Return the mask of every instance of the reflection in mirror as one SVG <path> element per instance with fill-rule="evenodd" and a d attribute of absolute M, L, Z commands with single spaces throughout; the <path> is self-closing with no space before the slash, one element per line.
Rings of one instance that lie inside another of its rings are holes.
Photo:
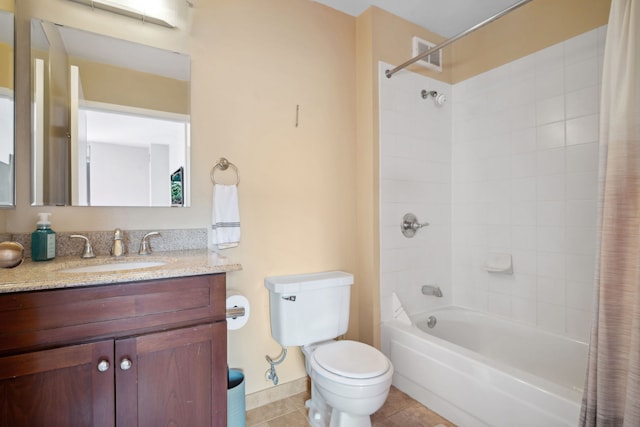
<path fill-rule="evenodd" d="M 32 54 L 33 137 L 32 142 L 32 205 L 111 206 L 189 206 L 189 152 L 190 148 L 189 83 L 189 58 L 184 55 L 34 19 L 31 26 Z"/>
<path fill-rule="evenodd" d="M 14 14 L 0 9 L 0 207 L 7 207 L 14 206 L 15 200 L 14 129 Z"/>

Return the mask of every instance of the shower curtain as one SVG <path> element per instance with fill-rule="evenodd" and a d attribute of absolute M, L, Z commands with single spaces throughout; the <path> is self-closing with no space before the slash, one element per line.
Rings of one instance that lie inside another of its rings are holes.
<path fill-rule="evenodd" d="M 597 262 L 595 306 L 587 375 L 580 418 L 580 426 L 640 426 L 640 4 L 640 0 L 612 0 L 605 49 L 603 75 L 600 125 L 600 197 L 599 258 Z"/>

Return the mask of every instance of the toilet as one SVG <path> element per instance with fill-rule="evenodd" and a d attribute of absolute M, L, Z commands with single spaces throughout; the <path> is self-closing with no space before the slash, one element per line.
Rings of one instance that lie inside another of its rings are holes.
<path fill-rule="evenodd" d="M 270 277 L 265 278 L 265 285 L 269 290 L 271 332 L 274 339 L 283 347 L 300 346 L 305 357 L 306 372 L 311 377 L 311 399 L 306 402 L 310 424 L 315 427 L 371 427 L 370 415 L 382 407 L 388 395 L 393 375 L 393 366 L 386 356 L 377 349 L 360 342 L 335 339 L 347 332 L 349 317 L 350 287 L 353 283 L 353 275 L 338 271 Z"/>

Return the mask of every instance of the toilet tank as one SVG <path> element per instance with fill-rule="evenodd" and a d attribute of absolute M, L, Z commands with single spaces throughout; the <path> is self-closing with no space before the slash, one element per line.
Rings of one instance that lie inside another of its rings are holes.
<path fill-rule="evenodd" d="M 269 290 L 271 332 L 274 339 L 283 347 L 294 346 L 299 346 L 336 338 L 347 331 L 349 319 L 350 287 L 353 283 L 353 275 L 339 271 L 269 277 L 265 278 L 265 285 Z"/>

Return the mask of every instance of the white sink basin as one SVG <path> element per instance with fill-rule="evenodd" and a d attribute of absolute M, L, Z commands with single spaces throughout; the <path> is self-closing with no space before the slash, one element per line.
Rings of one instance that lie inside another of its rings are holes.
<path fill-rule="evenodd" d="M 114 272 L 128 270 L 134 270 L 155 267 L 164 265 L 167 263 L 160 261 L 134 261 L 130 262 L 116 262 L 100 264 L 96 264 L 85 266 L 62 269 L 58 272 L 67 273 L 89 273 Z"/>

